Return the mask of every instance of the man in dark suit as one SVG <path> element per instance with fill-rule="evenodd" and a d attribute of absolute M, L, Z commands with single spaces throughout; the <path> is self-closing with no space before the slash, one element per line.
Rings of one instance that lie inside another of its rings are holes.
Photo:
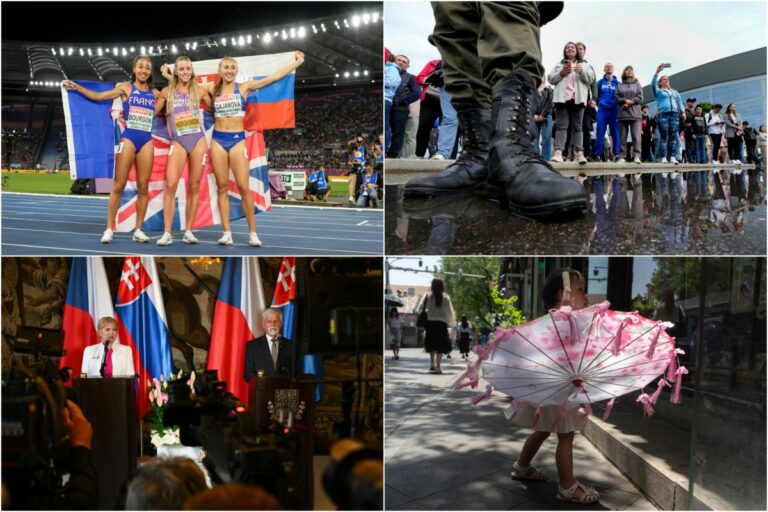
<path fill-rule="evenodd" d="M 291 375 L 297 367 L 292 361 L 293 349 L 292 342 L 283 338 L 280 335 L 282 323 L 282 315 L 280 311 L 272 308 L 267 308 L 262 315 L 262 325 L 266 334 L 248 342 L 246 348 L 244 375 L 245 381 L 249 380 L 261 370 L 265 376 L 284 375 Z"/>

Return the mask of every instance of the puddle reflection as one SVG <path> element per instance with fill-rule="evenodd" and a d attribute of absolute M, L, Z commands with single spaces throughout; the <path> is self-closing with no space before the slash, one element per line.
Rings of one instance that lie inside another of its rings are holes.
<path fill-rule="evenodd" d="M 386 254 L 563 254 L 707 254 L 740 255 L 766 254 L 766 208 L 764 174 L 756 170 L 707 170 L 703 171 L 616 175 L 587 178 L 584 184 L 590 195 L 588 210 L 583 217 L 566 222 L 540 223 L 514 217 L 481 194 L 424 199 L 403 198 L 401 186 L 387 186 L 387 196 L 398 200 L 388 202 L 386 214 Z"/>

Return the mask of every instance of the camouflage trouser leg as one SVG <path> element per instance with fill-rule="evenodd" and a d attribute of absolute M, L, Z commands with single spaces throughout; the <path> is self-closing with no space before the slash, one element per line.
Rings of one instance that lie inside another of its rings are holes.
<path fill-rule="evenodd" d="M 500 80 L 515 71 L 522 70 L 540 78 L 544 71 L 541 61 L 541 49 L 539 37 L 539 13 L 534 2 L 432 2 L 435 21 L 434 40 L 443 60 L 445 88 L 455 102 L 474 102 L 485 108 L 491 108 L 491 88 Z"/>

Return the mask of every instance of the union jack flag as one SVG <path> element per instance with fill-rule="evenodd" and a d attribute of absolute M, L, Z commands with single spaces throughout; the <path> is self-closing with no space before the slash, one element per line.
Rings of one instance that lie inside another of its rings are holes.
<path fill-rule="evenodd" d="M 245 144 L 250 166 L 250 190 L 257 213 L 271 210 L 271 201 L 265 143 L 262 131 L 266 129 L 291 128 L 295 127 L 294 106 L 295 71 L 282 79 L 260 90 L 248 93 L 245 118 L 246 140 Z M 149 231 L 163 231 L 163 207 L 166 185 L 165 171 L 170 144 L 170 137 L 165 120 L 161 115 L 153 119 L 154 161 L 149 184 L 149 202 L 142 229 Z M 200 200 L 197 214 L 191 226 L 186 226 L 187 187 L 189 170 L 186 163 L 177 188 L 176 199 L 176 209 L 172 229 L 177 230 L 200 228 L 221 223 L 217 200 L 215 177 L 212 171 L 210 155 L 207 155 L 200 190 Z M 293 62 L 295 57 L 293 52 L 260 56 L 238 57 L 239 73 L 238 82 L 267 76 Z M 130 170 L 127 184 L 122 197 L 116 220 L 116 231 L 129 232 L 135 227 L 137 191 L 135 166 Z M 235 220 L 245 216 L 241 203 L 241 196 L 230 169 L 229 177 L 230 219 Z M 193 63 L 200 83 L 217 80 L 218 61 L 208 60 Z M 120 135 L 124 129 L 124 122 L 122 118 L 122 103 L 116 98 L 112 108 L 112 115 L 115 128 L 115 148 L 119 147 Z M 210 148 L 214 120 L 214 114 L 202 108 L 206 140 Z"/>

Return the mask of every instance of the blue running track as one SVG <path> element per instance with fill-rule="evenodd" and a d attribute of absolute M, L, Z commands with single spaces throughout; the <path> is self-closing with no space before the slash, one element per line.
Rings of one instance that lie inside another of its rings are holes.
<path fill-rule="evenodd" d="M 200 242 L 192 245 L 182 242 L 180 232 L 175 232 L 173 245 L 159 247 L 155 243 L 162 233 L 146 233 L 153 239 L 145 245 L 132 241 L 132 233 L 116 233 L 112 244 L 99 243 L 105 224 L 107 203 L 104 197 L 65 196 L 11 193 L 2 193 L 2 254 L 6 256 L 35 255 L 129 255 L 134 254 L 172 256 L 307 255 L 383 255 L 383 209 L 354 209 L 350 208 L 273 205 L 272 211 L 258 214 L 256 218 L 257 233 L 263 244 L 259 249 L 248 246 L 248 229 L 244 218 L 232 223 L 234 246 L 221 246 L 216 242 L 221 235 L 220 225 L 194 231 Z"/>

